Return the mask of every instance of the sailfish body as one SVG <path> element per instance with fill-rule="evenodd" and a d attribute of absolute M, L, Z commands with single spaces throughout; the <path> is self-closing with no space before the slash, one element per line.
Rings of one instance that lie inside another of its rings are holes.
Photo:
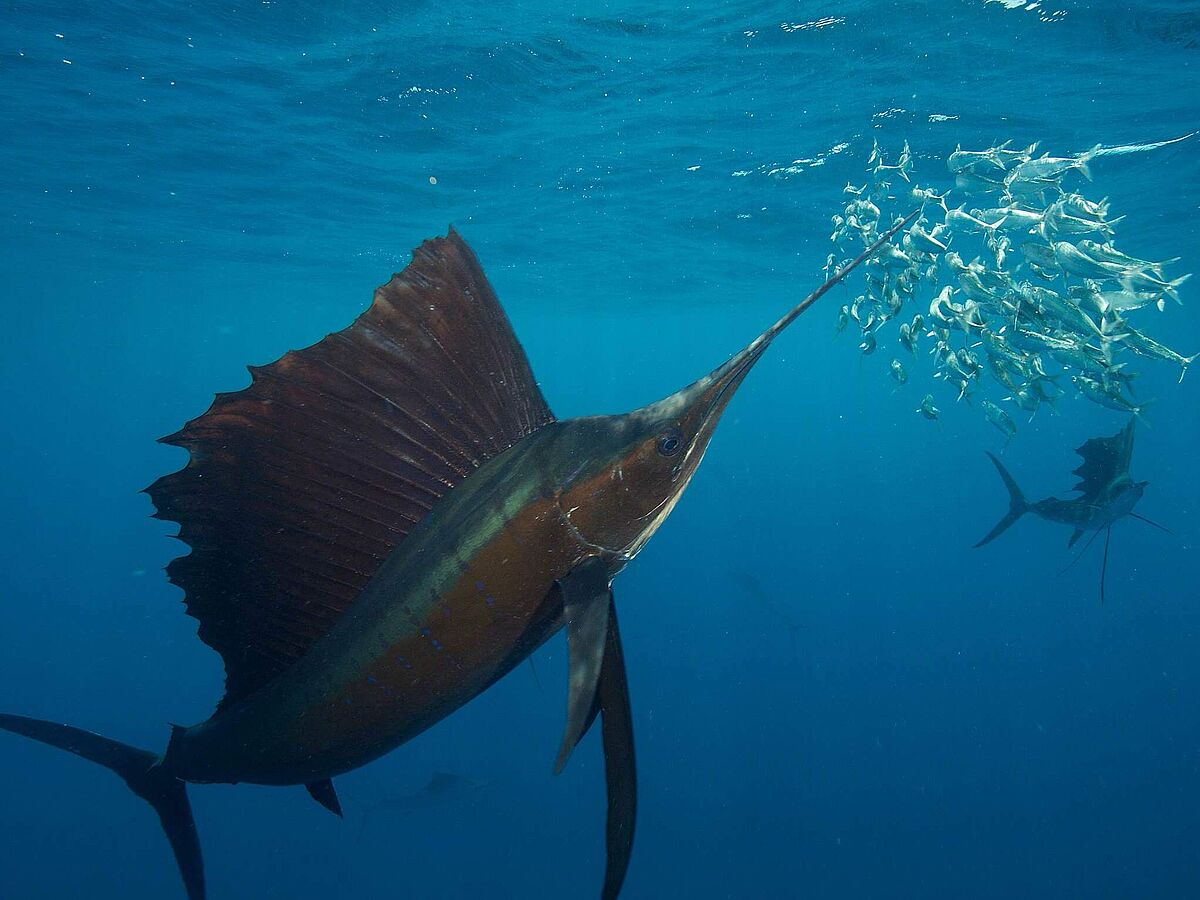
<path fill-rule="evenodd" d="M 168 566 L 204 641 L 221 653 L 226 669 L 226 694 L 211 719 L 188 728 L 176 727 L 161 757 L 67 725 L 0 713 L 0 727 L 61 748 L 109 767 L 154 807 L 175 853 L 190 900 L 206 896 L 199 844 L 184 785 L 190 781 L 304 785 L 326 807 L 341 814 L 331 779 L 377 758 L 420 733 L 485 690 L 565 625 L 569 659 L 567 719 L 556 770 L 598 717 L 601 721 L 608 790 L 608 859 L 602 897 L 618 895 L 632 846 L 636 799 L 632 720 L 611 583 L 668 515 L 697 468 L 718 420 L 739 384 L 778 332 L 904 225 L 906 219 L 724 365 L 675 394 L 627 414 L 555 421 L 537 386 L 525 356 L 474 255 L 456 233 L 422 244 L 408 268 L 377 290 L 371 307 L 348 328 L 252 372 L 251 386 L 218 397 L 208 411 L 163 441 L 188 449 L 189 463 L 148 488 L 159 518 L 175 521 L 192 552 Z"/>
<path fill-rule="evenodd" d="M 1164 527 L 1134 512 L 1149 482 L 1132 480 L 1129 470 L 1133 448 L 1135 420 L 1131 418 L 1121 431 L 1110 437 L 1089 439 L 1076 450 L 1083 461 L 1073 472 L 1080 478 L 1073 489 L 1078 496 L 1071 498 L 1050 497 L 1032 503 L 1028 501 L 1012 476 L 996 456 L 988 453 L 1009 493 L 1010 509 L 984 538 L 974 545 L 977 549 L 991 542 L 1028 512 L 1049 521 L 1070 526 L 1073 530 L 1068 542 L 1070 548 L 1087 532 L 1094 534 L 1083 549 L 1102 531 L 1105 535 L 1104 555 L 1101 569 L 1100 596 L 1104 599 L 1109 544 L 1113 524 L 1123 518 L 1132 517 L 1165 531 Z"/>
<path fill-rule="evenodd" d="M 1112 437 L 1089 439 L 1076 450 L 1084 461 L 1073 472 L 1080 479 L 1073 489 L 1078 495 L 1069 499 L 1050 497 L 1032 503 L 1026 500 L 1015 480 L 996 456 L 988 453 L 1009 492 L 1010 510 L 990 532 L 974 546 L 981 547 L 995 539 L 1025 513 L 1031 513 L 1049 521 L 1073 527 L 1070 547 L 1086 532 L 1105 529 L 1121 518 L 1132 513 L 1149 482 L 1134 482 L 1129 473 L 1134 437 L 1134 419 L 1130 420 L 1122 430 Z"/>

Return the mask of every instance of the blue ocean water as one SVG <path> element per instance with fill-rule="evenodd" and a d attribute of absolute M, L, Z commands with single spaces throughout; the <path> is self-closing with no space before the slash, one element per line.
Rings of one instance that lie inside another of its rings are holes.
<path fill-rule="evenodd" d="M 348 324 L 419 241 L 455 225 L 475 249 L 506 307 L 557 416 L 622 411 L 667 394 L 717 365 L 819 282 L 843 184 L 860 180 L 872 142 L 912 145 L 919 172 L 937 172 L 951 149 L 1037 141 L 1057 153 L 1177 137 L 1200 128 L 1200 4 L 1039 1 L 647 4 L 263 3 L 7 3 L 0 24 L 0 253 L 4 286 L 0 394 L 0 710 L 69 722 L 158 751 L 171 723 L 204 720 L 221 692 L 222 671 L 160 569 L 183 550 L 138 491 L 185 460 L 181 450 L 155 444 L 260 365 Z M 1125 521 L 1114 532 L 1107 604 L 1098 605 L 1098 550 L 1066 573 L 1065 529 L 1028 520 L 982 551 L 969 548 L 1005 510 L 1004 492 L 982 451 L 999 452 L 1032 497 L 1067 490 L 1082 440 L 1118 430 L 1124 417 L 1077 399 L 1033 420 L 1010 445 L 977 414 L 943 395 L 937 424 L 913 414 L 929 371 L 894 393 L 883 354 L 860 360 L 848 335 L 833 338 L 837 293 L 783 335 L 734 399 L 694 483 L 660 532 L 616 583 L 637 727 L 642 803 L 626 897 L 1192 897 L 1200 895 L 1199 485 L 1200 379 L 1146 362 L 1138 395 L 1155 400 L 1139 433 L 1133 474 L 1151 482 L 1140 511 L 1172 528 L 1174 537 Z M 598 739 L 590 736 L 562 777 L 549 775 L 565 705 L 562 636 L 481 698 L 386 758 L 339 781 L 347 821 L 333 819 L 298 789 L 214 786 L 192 789 L 213 898 L 594 897 L 603 867 L 603 774 Z M 151 812 L 114 777 L 64 754 L 0 734 L 0 897 L 182 897 L 174 865 Z M 1096 163 L 1094 192 L 1123 214 L 1122 249 L 1200 269 L 1199 139 Z M 1200 350 L 1195 284 L 1148 329 L 1186 354 Z M 378 794 L 416 795 L 438 770 L 479 786 L 361 819 Z"/>

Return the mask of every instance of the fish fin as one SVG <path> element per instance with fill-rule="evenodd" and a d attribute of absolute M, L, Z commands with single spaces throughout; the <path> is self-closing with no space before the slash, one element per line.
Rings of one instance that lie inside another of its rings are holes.
<path fill-rule="evenodd" d="M 567 624 L 570 673 L 567 724 L 554 772 L 560 772 L 571 752 L 600 716 L 607 791 L 606 842 L 606 870 L 601 900 L 616 900 L 624 881 L 632 850 L 637 804 L 636 770 L 631 711 L 623 654 L 607 566 L 597 557 L 580 564 L 560 583 L 564 604 L 564 617 Z"/>
<path fill-rule="evenodd" d="M 991 459 L 1007 489 L 1009 493 L 1010 507 L 1007 513 L 992 529 L 985 537 L 975 544 L 973 548 L 979 548 L 989 543 L 1005 531 L 1029 510 L 1029 506 L 1019 487 L 1006 468 L 994 454 L 987 452 L 987 456 Z"/>
<path fill-rule="evenodd" d="M 1130 512 L 1129 515 L 1136 520 L 1141 521 L 1171 535 L 1175 533 L 1168 528 L 1148 518 L 1134 512 Z"/>
<path fill-rule="evenodd" d="M 632 717 L 625 666 L 615 606 L 609 609 L 606 644 L 597 693 L 597 704 L 600 709 L 607 793 L 606 836 L 606 870 L 601 900 L 616 900 L 625 878 L 632 850 L 637 808 L 637 780 Z"/>
<path fill-rule="evenodd" d="M 1102 564 L 1100 578 L 1100 604 L 1104 605 L 1106 597 L 1106 578 L 1110 543 L 1111 539 L 1112 525 L 1110 524 L 1106 529 L 1106 537 L 1103 551 Z"/>
<path fill-rule="evenodd" d="M 1192 273 L 1187 273 L 1169 282 L 1162 292 L 1168 296 L 1181 306 L 1183 304 L 1178 295 L 1178 289 L 1192 277 Z"/>
<path fill-rule="evenodd" d="M 1084 545 L 1068 565 L 1059 571 L 1060 575 L 1064 574 L 1076 565 L 1091 546 L 1099 532 L 1098 530 L 1093 532 Z"/>
<path fill-rule="evenodd" d="M 572 751 L 586 733 L 596 714 L 597 687 L 603 663 L 611 604 L 611 577 L 606 563 L 598 557 L 590 557 L 576 567 L 559 582 L 562 593 L 568 645 L 568 698 L 566 723 L 560 749 L 554 765 L 555 775 L 562 771 Z"/>
<path fill-rule="evenodd" d="M 1134 441 L 1134 418 L 1131 418 L 1120 432 L 1109 437 L 1091 438 L 1075 450 L 1083 461 L 1072 473 L 1080 479 L 1072 489 L 1082 495 L 1081 500 L 1098 498 L 1118 476 L 1128 472 Z"/>
<path fill-rule="evenodd" d="M 324 780 L 305 784 L 305 787 L 312 798 L 325 808 L 340 818 L 343 817 L 343 811 L 331 779 Z"/>
<path fill-rule="evenodd" d="M 0 714 L 0 728 L 69 752 L 105 767 L 119 776 L 135 794 L 148 802 L 156 812 L 174 854 L 189 900 L 204 900 L 206 895 L 202 856 L 198 837 L 184 782 L 173 776 L 161 766 L 159 756 L 75 727 L 16 715 Z"/>
<path fill-rule="evenodd" d="M 1080 528 L 1076 528 L 1073 532 L 1068 541 L 1068 549 L 1072 548 L 1079 539 L 1085 532 Z"/>
<path fill-rule="evenodd" d="M 1081 174 L 1089 181 L 1093 180 L 1089 165 L 1090 160 L 1097 156 L 1102 149 L 1102 145 L 1098 144 L 1077 158 L 1077 167 Z"/>
<path fill-rule="evenodd" d="M 189 450 L 188 466 L 148 487 L 159 518 L 180 522 L 179 536 L 193 551 L 168 565 L 169 578 L 184 591 L 188 614 L 199 620 L 199 637 L 221 654 L 226 670 L 225 705 L 249 694 L 283 671 L 333 625 L 390 553 L 442 497 L 478 467 L 553 420 L 513 330 L 472 251 L 452 228 L 446 237 L 427 241 L 414 251 L 411 264 L 376 291 L 371 306 L 348 327 L 266 366 L 251 368 L 252 384 L 240 391 L 219 395 L 208 411 L 162 441 Z"/>

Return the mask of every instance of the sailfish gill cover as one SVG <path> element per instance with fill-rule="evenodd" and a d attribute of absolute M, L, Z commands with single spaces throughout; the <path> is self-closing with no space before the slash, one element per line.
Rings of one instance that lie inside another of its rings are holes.
<path fill-rule="evenodd" d="M 717 366 L 823 280 L 831 224 L 873 148 L 910 146 L 919 173 L 943 173 L 951 151 L 1034 144 L 1055 156 L 1170 139 L 1200 129 L 1200 11 L 1194 4 L 1003 0 L 729 4 L 695 4 L 103 4 L 9 3 L 0 22 L 0 247 L 4 347 L 0 355 L 0 711 L 71 723 L 157 752 L 167 745 L 168 723 L 205 720 L 226 681 L 221 657 L 202 641 L 171 577 L 195 564 L 141 490 L 190 463 L 196 416 L 252 383 L 247 373 L 347 327 L 423 240 L 456 228 L 480 259 L 545 399 L 480 459 L 548 419 L 627 411 L 667 395 Z M 637 842 L 622 897 L 1200 896 L 1200 723 L 1197 591 L 1199 378 L 1141 365 L 1134 390 L 1147 405 L 1130 474 L 1149 483 L 1138 509 L 1174 533 L 1117 523 L 1103 607 L 1087 564 L 1070 568 L 1062 527 L 1026 520 L 983 550 L 970 550 L 1007 504 L 985 450 L 997 453 L 1031 499 L 1069 492 L 1084 441 L 1119 433 L 1128 417 L 1072 397 L 1033 418 L 1006 404 L 1021 429 L 1012 443 L 937 384 L 920 353 L 897 388 L 884 350 L 856 361 L 833 331 L 849 289 L 835 288 L 775 343 L 732 403 L 685 498 L 616 584 L 642 785 Z M 588 736 L 561 777 L 550 777 L 565 708 L 567 647 L 560 635 L 479 698 L 385 758 L 337 779 L 344 820 L 326 814 L 299 788 L 193 788 L 211 898 L 592 897 L 604 867 L 604 771 L 599 738 Z M 182 897 L 178 875 L 150 810 L 92 765 L 0 734 L 0 897 Z M 1193 140 L 1095 161 L 1087 194 L 1122 212 L 1121 251 L 1200 268 L 1200 155 Z M 1186 355 L 1200 351 L 1200 293 L 1188 283 L 1147 328 Z M 242 635 L 204 624 L 203 637 L 229 657 L 254 650 Z M 379 552 L 425 513 L 420 499 L 396 514 Z M 207 548 L 249 523 L 208 520 Z M 928 387 L 942 412 L 933 423 L 914 413 Z M 243 688 L 278 664 L 260 653 Z M 279 433 L 281 453 L 316 437 Z M 242 559 L 248 593 L 261 571 Z"/>

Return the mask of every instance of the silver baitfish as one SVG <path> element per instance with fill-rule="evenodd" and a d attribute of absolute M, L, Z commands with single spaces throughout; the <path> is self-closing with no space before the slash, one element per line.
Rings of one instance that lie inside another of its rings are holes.
<path fill-rule="evenodd" d="M 923 398 L 920 406 L 915 410 L 928 420 L 935 420 L 939 418 L 940 411 L 934 404 L 932 395 L 927 393 Z"/>
<path fill-rule="evenodd" d="M 835 327 L 835 334 L 840 333 L 847 327 L 850 315 L 849 305 L 842 305 L 840 309 Z"/>
<path fill-rule="evenodd" d="M 1015 423 L 1009 415 L 995 403 L 985 399 L 981 403 L 986 419 L 1009 438 L 1015 436 L 1017 429 Z"/>
<path fill-rule="evenodd" d="M 1077 170 L 1090 181 L 1092 176 L 1087 165 L 1099 149 L 1099 145 L 1079 156 L 1058 158 L 1051 157 L 1047 154 L 1041 157 L 1024 161 L 1015 166 L 1009 174 L 1009 181 L 1028 182 L 1043 180 L 1059 179 L 1070 171 Z"/>
<path fill-rule="evenodd" d="M 1126 270 L 1122 266 L 1097 261 L 1080 251 L 1075 245 L 1065 241 L 1058 241 L 1052 245 L 1055 260 L 1064 272 L 1086 278 L 1098 280 L 1112 279 L 1124 274 Z"/>
<path fill-rule="evenodd" d="M 1077 246 L 1084 253 L 1096 261 L 1123 266 L 1128 270 L 1133 270 L 1149 272 L 1160 278 L 1163 278 L 1163 267 L 1180 261 L 1180 256 L 1157 262 L 1149 261 L 1134 257 L 1119 251 L 1109 243 L 1101 243 L 1085 239 L 1080 241 Z"/>

